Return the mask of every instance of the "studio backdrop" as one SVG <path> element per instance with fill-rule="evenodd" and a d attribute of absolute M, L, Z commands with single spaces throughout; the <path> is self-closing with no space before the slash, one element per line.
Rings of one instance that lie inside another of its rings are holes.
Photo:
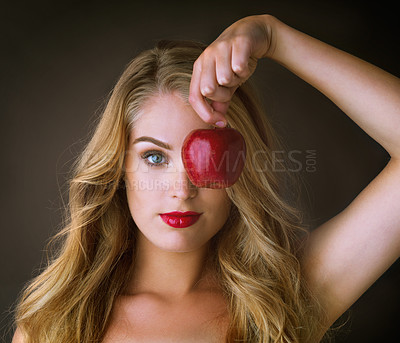
<path fill-rule="evenodd" d="M 246 15 L 270 13 L 290 25 L 319 39 L 364 59 L 400 77 L 399 27 L 394 6 L 387 1 L 362 2 L 273 0 L 253 1 L 150 1 L 62 1 L 31 1 L 2 4 L 1 19 L 2 52 L 1 103 L 1 226 L 0 253 L 1 269 L 0 284 L 1 336 L 5 342 L 11 342 L 13 310 L 19 293 L 27 281 L 37 274 L 46 261 L 45 244 L 61 227 L 64 203 L 67 199 L 67 182 L 72 164 L 87 141 L 106 99 L 127 63 L 141 50 L 152 47 L 159 39 L 190 39 L 210 43 L 231 23 Z M 311 230 L 343 210 L 388 162 L 388 154 L 324 96 L 303 81 L 272 61 L 261 60 L 253 78 L 268 114 L 286 143 L 286 149 L 277 153 L 277 158 L 288 158 L 295 162 L 292 171 L 302 178 L 302 196 L 307 216 Z M 349 322 L 340 332 L 336 342 L 399 342 L 398 326 L 400 303 L 400 265 L 395 263 L 352 307 L 343 318 Z"/>

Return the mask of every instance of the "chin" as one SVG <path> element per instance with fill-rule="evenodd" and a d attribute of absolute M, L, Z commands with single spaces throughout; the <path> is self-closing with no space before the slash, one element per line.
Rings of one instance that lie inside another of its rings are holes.
<path fill-rule="evenodd" d="M 167 252 L 180 253 L 186 253 L 198 250 L 204 246 L 204 243 L 202 244 L 197 241 L 198 242 L 190 242 L 183 240 L 176 240 L 178 241 L 174 241 L 164 242 L 155 245 L 162 250 Z"/>

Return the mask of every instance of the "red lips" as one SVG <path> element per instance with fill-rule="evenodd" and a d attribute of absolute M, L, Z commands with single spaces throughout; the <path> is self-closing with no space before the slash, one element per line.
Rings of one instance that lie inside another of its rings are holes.
<path fill-rule="evenodd" d="M 172 212 L 160 214 L 160 216 L 165 223 L 172 227 L 177 228 L 183 228 L 188 227 L 196 223 L 199 218 L 201 214 L 196 212 L 191 211 L 183 212 L 173 211 L 175 212 Z"/>

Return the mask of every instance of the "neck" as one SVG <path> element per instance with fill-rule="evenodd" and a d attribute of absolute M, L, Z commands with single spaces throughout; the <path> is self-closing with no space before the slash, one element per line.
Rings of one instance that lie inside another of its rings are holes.
<path fill-rule="evenodd" d="M 152 293 L 169 297 L 180 297 L 188 294 L 204 286 L 206 281 L 210 281 L 206 276 L 206 259 L 208 251 L 208 245 L 203 246 L 197 250 L 188 252 L 171 252 L 160 249 L 151 243 L 140 231 L 136 243 L 136 254 L 134 270 L 128 290 L 129 294 Z"/>

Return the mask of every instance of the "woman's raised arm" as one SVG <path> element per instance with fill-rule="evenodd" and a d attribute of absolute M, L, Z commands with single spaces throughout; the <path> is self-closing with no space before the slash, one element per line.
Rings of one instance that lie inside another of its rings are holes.
<path fill-rule="evenodd" d="M 244 18 L 226 29 L 217 40 L 210 45 L 195 64 L 191 88 L 190 102 L 199 115 L 207 122 L 225 121 L 224 114 L 231 96 L 239 84 L 248 78 L 254 70 L 257 58 L 268 57 L 281 64 L 326 95 L 368 134 L 386 149 L 392 158 L 383 170 L 355 199 L 347 208 L 312 232 L 302 260 L 305 276 L 325 307 L 331 324 L 364 293 L 367 288 L 400 256 L 400 80 L 379 68 L 296 30 L 268 15 Z M 204 96 L 214 101 L 210 105 L 204 100 Z"/>

